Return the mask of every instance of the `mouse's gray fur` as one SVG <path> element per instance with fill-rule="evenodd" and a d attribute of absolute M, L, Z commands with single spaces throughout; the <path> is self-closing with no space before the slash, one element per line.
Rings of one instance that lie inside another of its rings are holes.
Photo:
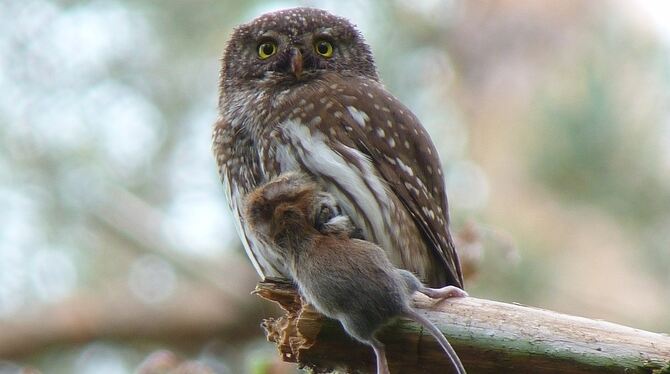
<path fill-rule="evenodd" d="M 255 234 L 270 242 L 279 257 L 283 259 L 301 295 L 321 313 L 331 318 L 339 320 L 347 332 L 356 339 L 373 347 L 377 358 L 378 373 L 389 373 L 385 356 L 384 346 L 375 336 L 376 332 L 391 319 L 398 316 L 405 316 L 418 322 L 428 329 L 440 343 L 452 361 L 457 373 L 466 373 L 457 355 L 437 327 L 411 307 L 411 295 L 418 291 L 435 298 L 441 298 L 467 295 L 464 291 L 452 286 L 437 289 L 427 288 L 411 272 L 394 267 L 382 249 L 374 243 L 354 238 L 355 228 L 346 216 L 342 216 L 333 197 L 321 191 L 309 177 L 300 173 L 285 173 L 252 192 L 247 199 L 246 217 Z"/>

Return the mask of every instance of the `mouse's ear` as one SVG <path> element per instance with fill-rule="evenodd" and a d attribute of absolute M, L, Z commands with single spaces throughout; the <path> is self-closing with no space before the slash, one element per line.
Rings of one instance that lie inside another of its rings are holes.
<path fill-rule="evenodd" d="M 275 200 L 286 188 L 282 185 L 283 181 L 279 180 L 273 180 L 265 185 L 262 189 L 262 193 L 264 198 L 268 200 Z"/>
<path fill-rule="evenodd" d="M 287 172 L 273 179 L 263 187 L 263 191 L 264 197 L 271 201 L 278 200 L 288 200 L 299 199 L 307 192 L 315 191 L 319 188 L 310 177 L 303 173 L 297 172 Z"/>

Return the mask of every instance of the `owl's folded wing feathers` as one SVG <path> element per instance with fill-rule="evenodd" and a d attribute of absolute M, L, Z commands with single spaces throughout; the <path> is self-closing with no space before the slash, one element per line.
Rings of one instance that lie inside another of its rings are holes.
<path fill-rule="evenodd" d="M 413 113 L 388 92 L 378 83 L 371 81 L 365 85 L 358 83 L 350 85 L 340 84 L 342 91 L 336 98 L 341 109 L 336 117 L 340 118 L 339 128 L 327 128 L 333 125 L 323 122 L 318 124 L 322 132 L 330 135 L 331 141 L 336 139 L 347 147 L 354 147 L 367 155 L 383 179 L 410 213 L 436 258 L 443 264 L 447 283 L 462 288 L 463 281 L 460 267 L 452 238 L 448 229 L 448 206 L 443 175 L 437 151 L 425 130 Z M 359 92 L 364 89 L 368 92 Z"/>

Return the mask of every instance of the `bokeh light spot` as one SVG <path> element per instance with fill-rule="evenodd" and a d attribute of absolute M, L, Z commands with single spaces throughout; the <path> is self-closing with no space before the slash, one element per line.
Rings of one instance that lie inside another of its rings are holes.
<path fill-rule="evenodd" d="M 140 257 L 132 263 L 128 281 L 130 288 L 134 295 L 143 302 L 149 304 L 157 304 L 167 299 L 173 292 L 175 287 L 176 277 L 174 270 L 171 264 L 156 255 L 148 254 Z"/>

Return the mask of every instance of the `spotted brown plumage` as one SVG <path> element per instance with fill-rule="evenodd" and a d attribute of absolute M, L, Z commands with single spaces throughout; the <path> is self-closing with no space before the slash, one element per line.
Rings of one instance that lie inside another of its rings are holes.
<path fill-rule="evenodd" d="M 435 147 L 415 115 L 383 87 L 379 80 L 369 48 L 357 30 L 347 20 L 316 9 L 298 8 L 266 14 L 235 29 L 224 54 L 221 73 L 220 116 L 213 133 L 213 149 L 232 209 L 236 217 L 236 225 L 249 256 L 260 275 L 266 277 L 287 275 L 285 267 L 261 239 L 254 237 L 241 217 L 242 199 L 254 188 L 285 171 L 297 170 L 308 173 L 327 191 L 334 195 L 344 211 L 361 231 L 363 236 L 384 248 L 395 265 L 410 270 L 433 286 L 451 285 L 462 286 L 462 275 L 448 226 L 448 208 L 441 166 Z M 322 46 L 324 40 L 332 49 Z"/>

